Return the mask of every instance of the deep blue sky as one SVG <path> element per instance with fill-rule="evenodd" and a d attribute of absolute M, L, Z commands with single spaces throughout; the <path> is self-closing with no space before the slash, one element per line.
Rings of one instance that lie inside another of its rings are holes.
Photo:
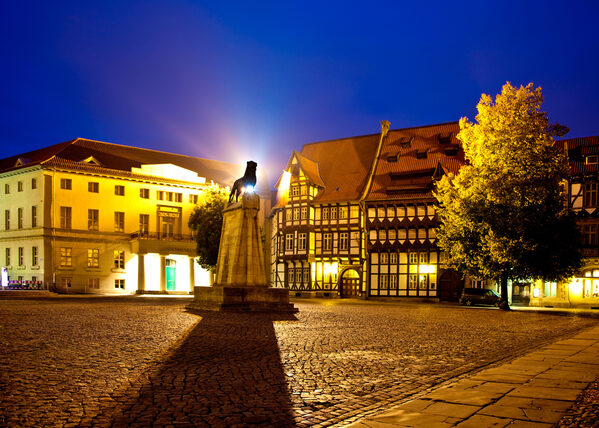
<path fill-rule="evenodd" d="M 389 2 L 291 1 L 102 1 L 89 2 L 15 1 L 4 3 L 0 19 L 1 61 L 0 136 L 4 157 L 78 137 L 239 162 L 252 158 L 267 169 L 271 181 L 275 181 L 293 149 L 300 149 L 303 143 L 379 132 L 379 120 L 389 119 L 392 129 L 458 120 L 463 115 L 473 119 L 481 93 L 497 94 L 506 80 L 518 85 L 532 82 L 543 87 L 546 109 L 551 120 L 571 127 L 570 137 L 599 135 L 599 1 L 562 1 Z"/>

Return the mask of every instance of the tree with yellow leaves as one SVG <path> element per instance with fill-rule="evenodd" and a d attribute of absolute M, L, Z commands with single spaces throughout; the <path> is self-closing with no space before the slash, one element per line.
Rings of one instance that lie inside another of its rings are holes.
<path fill-rule="evenodd" d="M 565 207 L 559 184 L 568 176 L 567 156 L 556 147 L 554 137 L 561 137 L 569 130 L 561 125 L 550 125 L 546 113 L 541 110 L 543 95 L 540 87 L 534 88 L 533 83 L 517 88 L 507 82 L 494 100 L 489 95 L 483 94 L 477 108 L 476 124 L 465 118 L 460 119 L 460 131 L 457 138 L 462 142 L 467 162 L 456 175 L 446 175 L 438 183 L 436 196 L 440 204 L 439 213 L 441 225 L 438 231 L 439 246 L 447 255 L 449 265 L 461 272 L 479 278 L 493 279 L 501 284 L 502 308 L 509 309 L 507 291 L 508 280 L 542 279 L 556 281 L 571 277 L 581 264 L 580 236 L 574 220 Z"/>

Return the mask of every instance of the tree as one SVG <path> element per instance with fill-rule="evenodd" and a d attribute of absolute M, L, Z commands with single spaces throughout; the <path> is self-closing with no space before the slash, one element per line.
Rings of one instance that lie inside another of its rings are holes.
<path fill-rule="evenodd" d="M 210 270 L 216 266 L 223 220 L 223 211 L 226 206 L 228 192 L 224 189 L 213 186 L 207 192 L 205 196 L 194 209 L 189 218 L 188 226 L 192 231 L 197 244 L 198 264 L 205 269 Z"/>
<path fill-rule="evenodd" d="M 558 281 L 572 276 L 581 265 L 580 236 L 573 217 L 568 213 L 559 185 L 568 175 L 567 156 L 556 146 L 554 138 L 564 136 L 568 129 L 559 125 L 550 125 L 546 113 L 540 109 L 543 99 L 541 87 L 534 88 L 532 83 L 515 88 L 508 81 L 494 100 L 484 93 L 477 107 L 476 123 L 470 123 L 467 118 L 460 119 L 460 131 L 457 138 L 462 142 L 467 162 L 456 175 L 448 174 L 439 181 L 436 196 L 440 204 L 438 213 L 441 225 L 438 231 L 439 246 L 446 252 L 450 267 L 478 278 L 489 278 L 501 283 L 502 308 L 508 309 L 507 280 L 540 279 Z"/>

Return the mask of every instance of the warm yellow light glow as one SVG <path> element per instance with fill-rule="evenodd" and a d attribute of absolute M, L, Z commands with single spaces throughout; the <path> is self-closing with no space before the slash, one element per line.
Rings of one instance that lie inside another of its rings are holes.
<path fill-rule="evenodd" d="M 581 278 L 575 278 L 570 282 L 569 287 L 571 297 L 582 297 L 582 295 L 583 283 Z"/>
<path fill-rule="evenodd" d="M 419 272 L 425 274 L 423 273 L 427 273 L 431 274 L 436 272 L 436 265 L 422 264 L 420 265 L 419 266 Z"/>
<path fill-rule="evenodd" d="M 338 271 L 338 263 L 336 262 L 332 262 L 334 263 L 325 263 L 324 266 L 324 270 L 326 274 L 336 274 Z"/>
<path fill-rule="evenodd" d="M 291 173 L 287 171 L 283 171 L 277 191 L 277 207 L 283 207 L 287 205 L 289 198 L 289 192 L 291 176 Z"/>
<path fill-rule="evenodd" d="M 535 298 L 539 298 L 540 296 L 540 290 L 538 288 L 534 288 L 533 291 L 533 297 Z"/>

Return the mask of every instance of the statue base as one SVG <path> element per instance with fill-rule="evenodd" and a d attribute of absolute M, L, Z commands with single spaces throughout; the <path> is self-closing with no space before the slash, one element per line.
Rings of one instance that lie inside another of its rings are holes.
<path fill-rule="evenodd" d="M 188 309 L 195 310 L 229 311 L 234 312 L 277 312 L 294 313 L 299 311 L 292 303 L 289 303 L 289 290 L 281 288 L 255 287 L 231 286 L 217 286 L 207 287 L 194 287 L 194 301 L 187 306 Z"/>

